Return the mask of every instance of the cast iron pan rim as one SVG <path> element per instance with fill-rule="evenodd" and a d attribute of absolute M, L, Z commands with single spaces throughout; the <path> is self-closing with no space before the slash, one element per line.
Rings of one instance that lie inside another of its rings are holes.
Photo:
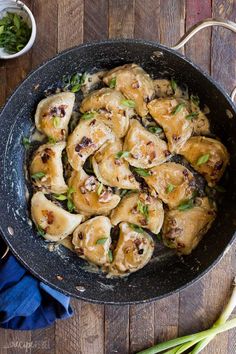
<path fill-rule="evenodd" d="M 80 48 L 83 48 L 97 46 L 105 44 L 109 45 L 114 43 L 121 44 L 131 44 L 133 43 L 152 46 L 156 49 L 162 49 L 173 54 L 189 63 L 191 65 L 203 75 L 221 92 L 228 102 L 234 112 L 235 110 L 235 106 L 228 94 L 215 80 L 194 63 L 183 55 L 165 46 L 161 45 L 157 42 L 138 39 L 111 39 L 113 40 L 96 41 L 79 45 L 63 51 L 50 59 L 45 61 L 35 69 L 30 72 L 26 77 L 15 89 L 7 99 L 5 104 L 0 111 L 0 116 L 4 111 L 6 105 L 9 104 L 12 98 L 15 94 L 20 86 L 32 76 L 36 72 L 49 63 L 54 61 L 59 57 L 72 52 Z M 1 234 L 6 242 L 9 246 L 14 256 L 22 263 L 25 268 L 37 278 L 53 288 L 67 295 L 70 295 L 84 301 L 92 303 L 116 305 L 125 305 L 143 303 L 147 303 L 167 297 L 192 285 L 206 275 L 209 270 L 216 266 L 216 265 L 228 251 L 232 245 L 236 237 L 236 233 L 233 234 L 231 239 L 223 252 L 204 270 L 194 279 L 188 282 L 180 287 L 165 294 L 144 300 L 127 301 L 120 301 L 116 302 L 112 301 L 101 301 L 87 298 L 81 294 L 75 295 L 72 292 L 62 289 L 58 286 L 49 282 L 34 270 L 32 270 L 11 245 L 11 241 L 4 233 L 0 223 L 0 228 Z"/>

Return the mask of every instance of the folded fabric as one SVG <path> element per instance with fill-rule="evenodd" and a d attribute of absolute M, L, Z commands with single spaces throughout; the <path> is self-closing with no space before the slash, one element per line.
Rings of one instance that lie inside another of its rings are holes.
<path fill-rule="evenodd" d="M 8 255 L 6 258 L 0 261 L 0 327 L 21 330 L 29 330 L 47 327 L 51 325 L 57 319 L 65 319 L 72 316 L 73 312 L 70 306 L 70 298 L 39 281 L 27 272 L 15 258 L 13 255 Z"/>

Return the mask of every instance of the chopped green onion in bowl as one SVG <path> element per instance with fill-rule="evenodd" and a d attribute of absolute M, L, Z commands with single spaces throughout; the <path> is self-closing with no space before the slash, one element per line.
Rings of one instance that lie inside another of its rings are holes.
<path fill-rule="evenodd" d="M 27 23 L 19 14 L 11 12 L 7 12 L 5 16 L 0 19 L 0 48 L 4 49 L 6 53 L 10 54 L 14 54 L 21 51 L 28 43 L 30 39 L 32 30 Z"/>

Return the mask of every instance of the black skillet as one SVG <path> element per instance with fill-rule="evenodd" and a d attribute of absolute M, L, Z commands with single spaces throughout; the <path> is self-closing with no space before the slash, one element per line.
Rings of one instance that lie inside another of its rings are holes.
<path fill-rule="evenodd" d="M 14 254 L 27 269 L 42 281 L 63 292 L 84 300 L 101 303 L 122 304 L 151 301 L 168 295 L 194 282 L 209 270 L 226 253 L 233 241 L 236 227 L 236 108 L 229 97 L 216 82 L 195 65 L 174 50 L 178 48 L 185 43 L 189 36 L 185 36 L 184 40 L 172 50 L 155 42 L 139 40 L 111 40 L 95 43 L 85 44 L 61 53 L 41 66 L 29 75 L 8 100 L 0 115 L 0 158 L 1 162 L 0 169 L 0 232 Z M 37 233 L 34 227 L 29 223 L 28 204 L 25 194 L 24 164 L 25 152 L 21 142 L 23 136 L 28 136 L 33 125 L 33 117 L 37 103 L 44 97 L 44 90 L 61 80 L 63 75 L 78 72 L 90 72 L 94 69 L 112 68 L 123 64 L 132 62 L 140 64 L 145 70 L 156 78 L 165 77 L 174 77 L 178 82 L 185 83 L 194 94 L 198 94 L 202 103 L 207 105 L 210 109 L 209 117 L 212 130 L 222 141 L 227 147 L 231 156 L 231 162 L 226 174 L 227 191 L 224 196 L 223 201 L 219 206 L 218 216 L 213 226 L 197 248 L 190 256 L 179 258 L 167 249 L 157 244 L 156 255 L 146 267 L 127 278 L 119 279 L 107 279 L 104 275 L 88 272 L 85 266 L 86 262 L 80 259 L 67 249 L 60 246 L 59 251 L 49 252 L 44 241 Z M 214 24 L 222 25 L 236 31 L 236 25 L 225 21 L 215 21 L 209 20 L 199 25 L 201 28 Z M 39 84 L 38 90 L 34 88 Z"/>

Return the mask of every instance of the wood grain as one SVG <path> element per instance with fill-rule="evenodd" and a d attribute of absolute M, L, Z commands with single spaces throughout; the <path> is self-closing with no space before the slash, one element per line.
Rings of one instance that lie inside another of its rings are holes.
<path fill-rule="evenodd" d="M 109 3 L 108 0 L 85 0 L 84 5 L 84 42 L 90 41 L 106 39 L 108 38 L 108 7 Z"/>
<path fill-rule="evenodd" d="M 58 50 L 59 52 L 65 49 L 81 44 L 83 41 L 83 30 L 84 0 L 71 0 L 68 4 L 68 0 L 61 0 L 58 4 Z M 68 18 L 70 23 L 68 26 Z"/>
<path fill-rule="evenodd" d="M 187 43 L 185 51 L 186 56 L 198 63 L 201 68 L 210 73 L 211 53 L 211 28 L 202 30 L 198 33 Z M 186 3 L 186 31 L 195 24 L 207 18 L 211 18 L 211 0 L 207 0 L 200 2 L 192 0 L 188 0 Z"/>
<path fill-rule="evenodd" d="M 134 0 L 109 0 L 109 38 L 132 38 L 134 33 Z"/>
<path fill-rule="evenodd" d="M 105 308 L 105 354 L 120 353 L 129 353 L 129 306 L 118 306 L 106 305 Z"/>

